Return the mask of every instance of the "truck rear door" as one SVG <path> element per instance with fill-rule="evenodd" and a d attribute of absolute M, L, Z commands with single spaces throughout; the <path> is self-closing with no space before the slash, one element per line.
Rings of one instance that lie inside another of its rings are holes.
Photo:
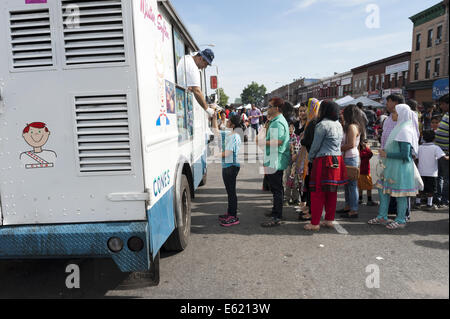
<path fill-rule="evenodd" d="M 0 109 L 0 197 L 4 225 L 47 224 L 139 220 L 146 220 L 144 185 L 140 136 L 131 14 L 131 1 L 119 0 L 89 1 L 82 0 L 2 0 L 0 6 L 0 83 L 2 105 Z"/>

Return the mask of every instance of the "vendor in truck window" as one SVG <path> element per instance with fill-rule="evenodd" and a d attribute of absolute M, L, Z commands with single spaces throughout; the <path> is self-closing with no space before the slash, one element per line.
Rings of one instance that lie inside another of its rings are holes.
<path fill-rule="evenodd" d="M 204 51 L 198 52 L 196 56 L 186 55 L 184 59 L 180 60 L 180 63 L 185 62 L 186 76 L 186 85 L 193 93 L 196 99 L 202 108 L 212 117 L 214 114 L 214 107 L 208 105 L 203 94 L 201 90 L 201 78 L 199 70 L 205 69 L 212 64 L 215 57 L 213 51 L 209 49 L 205 49 Z"/>
<path fill-rule="evenodd" d="M 46 168 L 53 167 L 55 161 L 57 156 L 55 152 L 48 150 L 43 149 L 43 147 L 47 142 L 50 136 L 50 132 L 46 126 L 46 124 L 41 122 L 34 122 L 26 126 L 23 131 L 23 137 L 27 144 L 33 148 L 31 151 L 24 152 L 20 155 L 20 159 L 27 169 L 38 168 Z"/>

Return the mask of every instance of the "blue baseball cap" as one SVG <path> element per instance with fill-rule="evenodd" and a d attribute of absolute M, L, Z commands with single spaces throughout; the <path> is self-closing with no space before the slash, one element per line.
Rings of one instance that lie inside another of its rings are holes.
<path fill-rule="evenodd" d="M 210 49 L 206 49 L 200 52 L 199 53 L 204 60 L 210 65 L 211 65 L 213 61 L 215 56 L 214 55 L 213 51 Z"/>

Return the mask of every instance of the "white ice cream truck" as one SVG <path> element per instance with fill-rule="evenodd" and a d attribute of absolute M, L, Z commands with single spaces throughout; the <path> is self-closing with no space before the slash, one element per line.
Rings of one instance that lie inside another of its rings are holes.
<path fill-rule="evenodd" d="M 0 259 L 55 258 L 112 258 L 122 272 L 157 271 L 161 246 L 178 252 L 186 248 L 190 234 L 191 218 L 190 214 L 191 198 L 206 177 L 208 116 L 185 86 L 185 76 L 182 66 L 184 56 L 199 50 L 169 1 L 145 0 L 1 0 L 0 7 Z M 202 74 L 202 90 L 206 93 L 206 77 Z"/>

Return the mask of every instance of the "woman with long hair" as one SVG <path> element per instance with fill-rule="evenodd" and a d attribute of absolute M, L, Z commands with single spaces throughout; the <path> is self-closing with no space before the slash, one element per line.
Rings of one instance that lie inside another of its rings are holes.
<path fill-rule="evenodd" d="M 353 105 L 349 105 L 343 110 L 344 130 L 344 137 L 343 137 L 341 150 L 344 158 L 345 165 L 358 168 L 360 164 L 359 144 L 365 140 L 366 133 L 365 132 L 365 123 L 361 112 L 357 106 Z M 359 198 L 358 183 L 358 179 L 349 180 L 349 182 L 345 187 L 345 209 L 340 212 L 342 218 L 358 218 Z"/>
<path fill-rule="evenodd" d="M 309 153 L 309 161 L 313 163 L 310 176 L 309 189 L 311 193 L 311 223 L 305 226 L 305 230 L 318 231 L 321 225 L 330 228 L 334 227 L 333 223 L 335 218 L 337 199 L 337 192 L 338 186 L 344 186 L 347 182 L 347 174 L 341 150 L 341 143 L 343 135 L 343 130 L 339 120 L 340 107 L 334 102 L 328 101 L 321 102 L 319 120 L 315 129 L 314 140 Z M 324 207 L 326 212 L 325 221 L 320 225 L 320 221 Z"/>
<path fill-rule="evenodd" d="M 308 160 L 308 153 L 313 143 L 316 124 L 317 124 L 320 107 L 320 101 L 314 98 L 308 100 L 308 107 L 306 111 L 306 121 L 302 138 L 301 139 L 301 148 L 297 156 L 295 163 L 295 168 L 298 175 L 299 173 L 304 189 L 303 196 L 303 200 L 306 201 L 306 205 L 297 212 L 302 212 L 305 214 L 299 216 L 299 220 L 303 221 L 307 221 L 311 219 L 310 209 L 311 205 L 311 201 L 309 189 L 309 174 L 312 166 Z"/>
<path fill-rule="evenodd" d="M 377 217 L 367 222 L 372 225 L 386 225 L 387 228 L 392 230 L 406 227 L 406 214 L 408 203 L 408 197 L 415 197 L 418 193 L 418 180 L 420 176 L 416 178 L 415 169 L 412 153 L 418 154 L 419 142 L 419 138 L 415 124 L 416 118 L 414 113 L 407 104 L 399 104 L 395 106 L 395 111 L 392 115 L 396 125 L 390 134 L 386 143 L 385 149 L 380 151 L 384 169 L 375 186 L 379 192 L 380 202 L 379 213 Z M 397 217 L 395 221 L 389 222 L 388 217 L 389 203 L 391 197 L 395 198 L 397 203 Z"/>

